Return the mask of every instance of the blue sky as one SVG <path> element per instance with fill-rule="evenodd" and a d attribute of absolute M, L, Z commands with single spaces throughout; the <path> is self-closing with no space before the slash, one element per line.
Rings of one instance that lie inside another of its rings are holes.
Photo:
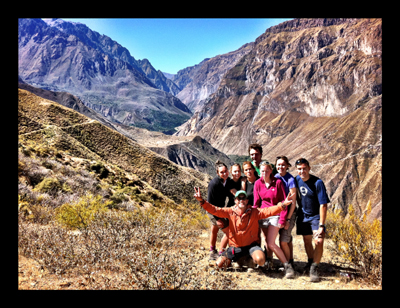
<path fill-rule="evenodd" d="M 180 18 L 176 19 L 164 18 L 155 19 L 149 18 L 136 18 L 126 19 L 122 18 L 112 19 L 106 18 L 100 19 L 90 18 L 86 19 L 76 18 L 60 18 L 64 20 L 84 23 L 91 29 L 101 34 L 106 35 L 127 49 L 135 59 L 148 59 L 155 69 L 168 73 L 175 74 L 180 70 L 197 64 L 205 59 L 236 50 L 246 43 L 252 42 L 268 28 L 272 26 L 291 19 L 253 18 L 232 19 L 222 18 L 209 19 L 205 18 L 194 19 L 188 18 Z"/>

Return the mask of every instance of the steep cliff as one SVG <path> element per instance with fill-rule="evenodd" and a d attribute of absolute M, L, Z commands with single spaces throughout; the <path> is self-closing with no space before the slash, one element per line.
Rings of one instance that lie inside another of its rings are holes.
<path fill-rule="evenodd" d="M 227 154 L 247 155 L 247 146 L 254 141 L 263 144 L 264 156 L 273 162 L 278 155 L 287 155 L 293 164 L 298 157 L 305 157 L 312 163 L 312 171 L 326 181 L 332 203 L 345 209 L 351 202 L 361 214 L 370 199 L 373 205 L 373 215 L 381 217 L 381 147 L 382 125 L 381 113 L 382 79 L 382 19 L 295 19 L 270 28 L 256 40 L 251 51 L 240 59 L 233 68 L 227 71 L 217 90 L 193 116 L 189 121 L 180 127 L 177 135 L 199 135 L 207 140 L 219 150 Z"/>
<path fill-rule="evenodd" d="M 217 90 L 222 79 L 226 72 L 235 65 L 237 61 L 251 50 L 253 43 L 248 43 L 239 48 L 238 50 L 224 54 L 216 56 L 212 58 L 203 60 L 200 64 L 197 65 L 178 72 L 178 73 L 174 78 L 175 81 L 182 86 L 183 90 L 178 93 L 177 97 L 193 112 L 201 109 L 206 99 Z"/>

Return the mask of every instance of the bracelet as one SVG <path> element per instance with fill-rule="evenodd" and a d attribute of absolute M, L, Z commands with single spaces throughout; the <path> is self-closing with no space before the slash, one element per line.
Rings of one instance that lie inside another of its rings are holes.
<path fill-rule="evenodd" d="M 200 205 L 203 205 L 205 202 L 204 198 L 201 202 L 200 200 Z"/>

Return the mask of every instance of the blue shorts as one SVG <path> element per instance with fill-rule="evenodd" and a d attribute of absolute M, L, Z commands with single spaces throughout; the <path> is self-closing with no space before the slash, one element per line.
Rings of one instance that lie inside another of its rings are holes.
<path fill-rule="evenodd" d="M 315 219 L 305 222 L 303 221 L 304 217 L 304 216 L 300 214 L 300 215 L 297 216 L 296 225 L 296 234 L 299 235 L 313 235 L 313 231 L 317 231 L 319 228 L 319 222 L 320 222 L 319 218 Z M 299 213 L 301 211 L 300 209 Z M 324 230 L 325 232 L 325 227 Z"/>

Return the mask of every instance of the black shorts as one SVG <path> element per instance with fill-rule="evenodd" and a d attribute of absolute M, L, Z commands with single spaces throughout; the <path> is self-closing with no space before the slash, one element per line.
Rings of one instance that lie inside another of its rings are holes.
<path fill-rule="evenodd" d="M 242 257 L 251 255 L 257 250 L 262 250 L 258 243 L 255 242 L 247 246 L 241 247 L 228 247 L 222 254 L 222 256 L 224 256 L 231 260 L 231 261 L 235 262 L 241 258 Z"/>

